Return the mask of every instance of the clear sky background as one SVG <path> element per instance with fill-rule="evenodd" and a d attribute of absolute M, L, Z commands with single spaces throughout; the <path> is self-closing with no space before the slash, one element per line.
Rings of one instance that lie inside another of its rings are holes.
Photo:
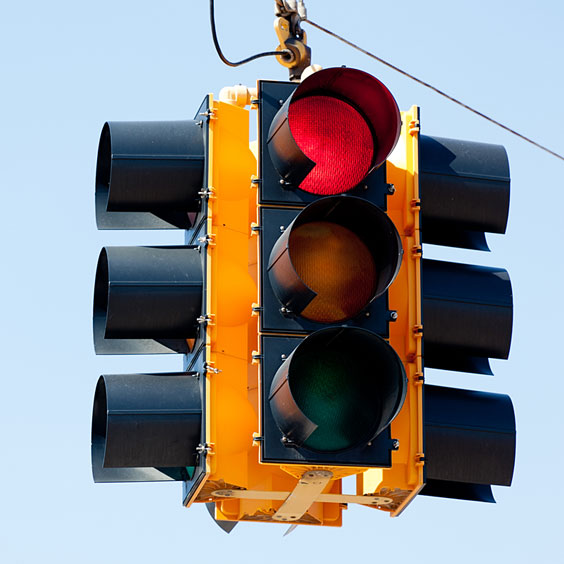
<path fill-rule="evenodd" d="M 182 232 L 97 232 L 94 214 L 94 179 L 99 131 L 106 120 L 191 119 L 205 94 L 238 83 L 253 85 L 258 78 L 287 79 L 287 71 L 273 59 L 264 59 L 234 70 L 222 64 L 212 48 L 207 0 L 121 0 L 88 2 L 22 0 L 3 4 L 0 25 L 0 63 L 1 295 L 0 524 L 0 558 L 5 563 L 136 563 L 213 561 L 241 563 L 374 562 L 472 563 L 479 562 L 560 562 L 562 557 L 564 484 L 563 293 L 564 164 L 305 24 L 315 62 L 325 67 L 345 65 L 372 72 L 390 88 L 402 109 L 421 105 L 422 133 L 501 144 L 507 148 L 513 178 L 508 234 L 488 237 L 492 253 L 424 248 L 425 256 L 504 267 L 511 273 L 514 296 L 514 333 L 509 361 L 493 361 L 494 377 L 427 371 L 427 382 L 510 394 L 517 417 L 517 455 L 513 487 L 494 487 L 497 505 L 420 497 L 397 519 L 363 507 L 348 507 L 341 529 L 302 526 L 285 538 L 286 525 L 242 523 L 228 536 L 213 523 L 203 505 L 182 508 L 180 483 L 94 485 L 90 468 L 90 431 L 93 394 L 99 374 L 181 370 L 180 356 L 95 357 L 91 337 L 92 296 L 97 256 L 103 245 L 182 244 Z M 316 21 L 557 151 L 564 153 L 563 3 L 557 0 L 429 1 L 307 0 L 308 15 Z M 216 0 L 217 26 L 226 56 L 235 59 L 275 47 L 272 0 L 241 2 Z"/>

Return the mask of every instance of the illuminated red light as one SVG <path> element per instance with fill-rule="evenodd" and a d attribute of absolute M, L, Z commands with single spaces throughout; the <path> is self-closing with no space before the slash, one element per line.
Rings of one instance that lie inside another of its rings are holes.
<path fill-rule="evenodd" d="M 293 136 L 301 151 L 316 164 L 299 186 L 302 190 L 319 195 L 332 195 L 346 192 L 362 181 L 372 166 L 375 148 L 372 132 L 364 117 L 351 105 L 335 97 L 320 95 L 312 95 L 297 100 L 289 105 L 288 115 L 289 125 Z"/>

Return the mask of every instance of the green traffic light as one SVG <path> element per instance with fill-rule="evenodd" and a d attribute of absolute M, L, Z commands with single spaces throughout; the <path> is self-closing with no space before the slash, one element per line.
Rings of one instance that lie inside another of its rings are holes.
<path fill-rule="evenodd" d="M 337 327 L 320 330 L 306 338 L 293 352 L 276 374 L 271 386 L 270 403 L 277 424 L 289 440 L 299 446 L 318 452 L 338 452 L 366 444 L 388 426 L 401 407 L 406 393 L 406 379 L 402 363 L 396 353 L 385 340 L 373 333 L 362 329 Z"/>
<path fill-rule="evenodd" d="M 304 443 L 305 447 L 320 451 L 339 451 L 352 447 L 367 430 L 373 426 L 374 414 L 378 412 L 380 401 L 378 397 L 372 397 L 374 375 L 365 364 L 364 359 L 352 356 L 350 351 L 331 350 L 327 348 L 320 354 L 312 354 L 296 355 L 291 378 L 292 393 L 296 402 L 308 418 L 317 424 L 317 428 Z"/>

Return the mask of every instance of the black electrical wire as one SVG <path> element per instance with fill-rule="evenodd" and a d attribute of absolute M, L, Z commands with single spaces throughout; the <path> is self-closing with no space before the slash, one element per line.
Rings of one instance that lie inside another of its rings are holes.
<path fill-rule="evenodd" d="M 514 130 L 464 103 L 440 90 L 428 83 L 412 75 L 368 51 L 312 21 L 308 19 L 301 21 L 305 21 L 314 27 L 343 42 L 348 45 L 383 64 L 427 88 L 455 103 L 469 111 L 483 118 L 497 126 L 529 143 L 559 159 L 564 161 L 564 156 L 559 154 Z"/>
<path fill-rule="evenodd" d="M 215 23 L 214 4 L 214 0 L 210 0 L 210 18 L 212 37 L 218 55 L 223 62 L 227 65 L 233 67 L 239 66 L 247 63 L 259 58 L 269 56 L 278 56 L 293 57 L 293 53 L 289 49 L 285 49 L 278 51 L 272 51 L 260 53 L 249 57 L 240 61 L 229 61 L 224 55 L 219 45 Z"/>

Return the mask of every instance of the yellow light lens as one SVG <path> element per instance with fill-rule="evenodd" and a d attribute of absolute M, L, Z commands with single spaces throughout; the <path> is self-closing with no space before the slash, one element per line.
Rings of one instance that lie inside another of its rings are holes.
<path fill-rule="evenodd" d="M 292 231 L 289 241 L 289 250 L 292 263 L 298 275 L 309 288 L 318 294 L 301 313 L 302 316 L 313 321 L 328 323 L 340 321 L 354 317 L 370 302 L 374 295 L 377 282 L 377 272 L 372 254 L 364 242 L 352 231 L 340 225 L 324 221 L 317 221 L 300 225 Z"/>

